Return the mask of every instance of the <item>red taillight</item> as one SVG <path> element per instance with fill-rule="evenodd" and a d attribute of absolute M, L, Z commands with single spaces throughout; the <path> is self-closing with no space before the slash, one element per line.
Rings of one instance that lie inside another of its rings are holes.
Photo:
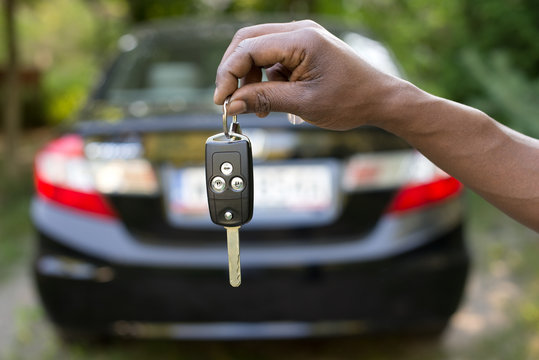
<path fill-rule="evenodd" d="M 434 204 L 443 200 L 447 199 L 460 193 L 463 187 L 459 181 L 451 177 L 444 177 L 431 182 L 412 185 L 408 185 L 404 187 L 397 193 L 389 207 L 387 212 L 397 213 L 415 209 Z"/>
<path fill-rule="evenodd" d="M 84 140 L 78 135 L 67 135 L 51 142 L 41 151 L 37 155 L 35 159 L 35 169 L 34 173 L 36 190 L 41 197 L 72 208 L 108 218 L 116 217 L 115 213 L 103 197 L 95 190 L 89 164 L 84 156 Z"/>
<path fill-rule="evenodd" d="M 343 175 L 343 189 L 348 192 L 373 191 L 380 190 L 399 189 L 386 211 L 392 213 L 398 213 L 416 209 L 443 201 L 459 194 L 463 187 L 461 183 L 444 172 L 417 151 L 404 150 L 376 153 L 358 154 L 347 161 Z"/>

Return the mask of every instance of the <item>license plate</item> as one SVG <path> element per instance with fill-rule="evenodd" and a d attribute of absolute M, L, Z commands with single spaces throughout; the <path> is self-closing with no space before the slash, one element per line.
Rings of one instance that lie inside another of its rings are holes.
<path fill-rule="evenodd" d="M 254 165 L 254 215 L 251 224 L 256 225 L 268 225 L 272 224 L 301 226 L 308 225 L 322 225 L 335 218 L 338 207 L 338 177 L 339 169 L 336 162 L 331 160 L 322 161 L 297 161 L 275 164 Z M 184 226 L 196 226 L 209 221 L 209 214 L 206 194 L 205 179 L 205 172 L 203 167 L 190 167 L 179 169 L 167 169 L 164 176 L 165 188 L 169 218 L 173 223 Z"/>

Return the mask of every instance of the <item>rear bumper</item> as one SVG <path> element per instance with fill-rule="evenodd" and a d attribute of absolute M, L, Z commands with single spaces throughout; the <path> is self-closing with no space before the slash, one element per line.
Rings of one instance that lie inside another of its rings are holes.
<path fill-rule="evenodd" d="M 262 268 L 248 267 L 243 269 L 243 285 L 239 288 L 230 288 L 226 268 L 206 268 L 148 267 L 112 264 L 64 246 L 43 234 L 39 234 L 41 247 L 36 260 L 36 282 L 44 305 L 54 323 L 63 328 L 111 334 L 146 337 L 201 338 L 265 338 L 347 334 L 391 330 L 435 329 L 442 327 L 458 306 L 466 279 L 469 263 L 461 227 L 457 227 L 413 250 L 400 255 L 382 260 L 341 264 L 300 265 L 277 268 Z M 84 280 L 44 274 L 39 260 L 48 257 L 76 259 L 82 263 L 90 264 L 96 270 L 108 269 L 110 277 Z"/>
<path fill-rule="evenodd" d="M 438 238 L 462 223 L 462 211 L 460 199 L 457 198 L 424 211 L 412 212 L 402 215 L 385 215 L 378 222 L 372 231 L 365 235 L 331 236 L 323 240 L 314 242 L 305 241 L 308 234 L 298 233 L 297 238 L 285 243 L 278 241 L 253 242 L 243 241 L 241 245 L 241 261 L 243 269 L 278 269 L 290 267 L 347 265 L 382 260 L 400 255 L 422 246 Z M 132 235 L 119 220 L 111 219 L 104 219 L 76 211 L 36 197 L 32 204 L 32 221 L 40 233 L 60 244 L 75 251 L 114 265 L 136 267 L 218 270 L 228 270 L 226 247 L 224 244 L 224 230 L 216 226 L 214 230 L 222 232 L 223 243 L 207 243 L 202 239 L 195 237 L 191 239 L 178 239 L 174 244 L 151 241 L 141 242 Z M 242 238 L 247 238 L 247 228 L 243 233 Z"/>

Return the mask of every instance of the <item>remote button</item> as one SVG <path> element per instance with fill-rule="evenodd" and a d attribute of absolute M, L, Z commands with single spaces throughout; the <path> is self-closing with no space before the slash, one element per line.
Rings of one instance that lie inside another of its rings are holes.
<path fill-rule="evenodd" d="M 231 181 L 231 186 L 234 191 L 238 191 L 238 192 L 243 190 L 245 186 L 243 179 L 240 177 L 233 177 Z"/>
<path fill-rule="evenodd" d="M 211 184 L 212 190 L 215 192 L 220 193 L 224 191 L 226 186 L 225 180 L 221 177 L 217 177 L 219 176 L 212 178 Z"/>
<path fill-rule="evenodd" d="M 233 216 L 232 212 L 228 211 L 226 211 L 224 215 L 224 218 L 229 221 L 230 220 L 232 220 Z"/>
<path fill-rule="evenodd" d="M 221 166 L 220 168 L 221 172 L 225 175 L 229 175 L 233 172 L 233 168 L 232 164 L 228 162 L 224 162 Z"/>

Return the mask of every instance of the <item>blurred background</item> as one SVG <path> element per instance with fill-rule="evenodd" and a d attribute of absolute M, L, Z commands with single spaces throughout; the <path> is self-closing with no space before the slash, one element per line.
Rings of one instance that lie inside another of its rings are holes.
<path fill-rule="evenodd" d="M 539 3 L 532 0 L 458 0 L 439 2 L 424 0 L 199 0 L 153 0 L 3 0 L 0 21 L 0 116 L 2 127 L 0 134 L 0 315 L 0 359 L 143 359 L 153 356 L 181 359 L 248 359 L 282 358 L 285 352 L 288 358 L 345 359 L 349 358 L 400 359 L 529 359 L 539 357 L 539 295 L 537 234 L 517 224 L 473 194 L 467 196 L 467 232 L 473 259 L 473 267 L 464 302 L 440 340 L 384 337 L 267 343 L 194 343 L 144 342 L 97 345 L 67 345 L 56 338 L 34 296 L 27 269 L 32 252 L 32 232 L 28 212 L 32 189 L 32 161 L 36 150 L 57 134 L 57 130 L 70 125 L 99 78 L 103 68 L 117 51 L 117 40 L 133 26 L 154 19 L 197 15 L 210 19 L 231 14 L 247 20 L 255 14 L 281 14 L 298 19 L 322 16 L 365 29 L 393 51 L 408 79 L 429 92 L 477 107 L 511 127 L 536 138 L 539 133 Z"/>

